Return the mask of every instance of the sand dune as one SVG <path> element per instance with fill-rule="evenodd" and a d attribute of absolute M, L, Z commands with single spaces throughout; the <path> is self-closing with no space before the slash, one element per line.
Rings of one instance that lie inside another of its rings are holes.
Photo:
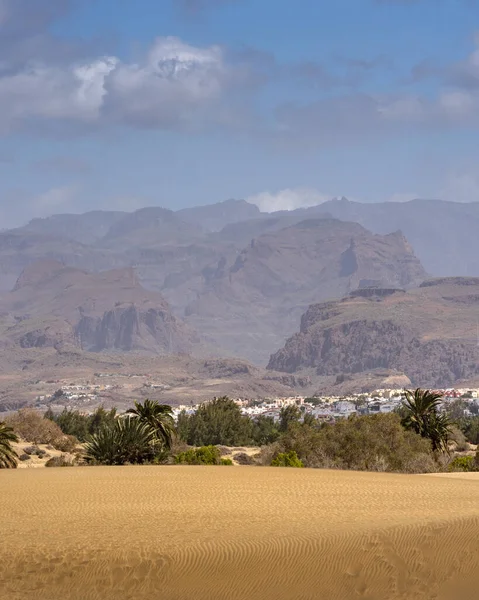
<path fill-rule="evenodd" d="M 94 468 L 34 469 L 0 472 L 0 600 L 140 600 L 144 599 L 179 600 L 278 600 L 345 600 L 361 598 L 371 600 L 468 600 L 476 597 L 479 586 L 479 477 L 459 478 L 247 467 L 102 467 Z"/>

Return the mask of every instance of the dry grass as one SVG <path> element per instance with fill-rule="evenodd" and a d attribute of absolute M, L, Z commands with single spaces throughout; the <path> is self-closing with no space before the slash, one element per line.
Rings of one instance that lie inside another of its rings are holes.
<path fill-rule="evenodd" d="M 139 600 L 157 598 L 168 600 L 252 600 L 311 599 L 344 600 L 364 598 L 371 600 L 452 600 L 475 597 L 479 581 L 479 546 L 476 541 L 479 522 L 479 477 L 459 478 L 271 468 L 167 467 L 95 467 L 87 468 L 22 470 L 0 472 L 0 532 L 0 600 L 22 600 L 33 597 L 37 600 Z"/>

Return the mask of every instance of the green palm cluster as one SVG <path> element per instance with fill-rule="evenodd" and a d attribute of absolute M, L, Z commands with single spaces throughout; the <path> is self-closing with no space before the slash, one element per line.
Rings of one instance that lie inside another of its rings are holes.
<path fill-rule="evenodd" d="M 0 422 L 0 468 L 16 468 L 17 464 L 17 455 L 12 447 L 12 443 L 18 442 L 18 439 L 11 427 L 7 426 L 4 422 Z"/>
<path fill-rule="evenodd" d="M 439 412 L 438 408 L 442 398 L 442 394 L 429 390 L 425 390 L 418 388 L 413 391 L 405 391 L 406 398 L 404 404 L 404 416 L 402 420 L 403 425 L 407 428 L 430 440 L 434 451 L 447 451 L 451 424 L 447 414 Z"/>
<path fill-rule="evenodd" d="M 172 442 L 175 430 L 171 407 L 148 400 L 142 404 L 135 401 L 135 408 L 129 409 L 125 415 L 116 419 L 113 425 L 105 425 L 95 434 L 89 437 L 85 446 L 86 461 L 108 465 L 139 464 L 155 462 L 161 462 L 166 452 L 171 449 Z"/>
<path fill-rule="evenodd" d="M 146 399 L 143 404 L 135 401 L 134 407 L 126 411 L 131 417 L 148 426 L 153 431 L 156 438 L 166 449 L 171 449 L 175 427 L 171 406 Z"/>

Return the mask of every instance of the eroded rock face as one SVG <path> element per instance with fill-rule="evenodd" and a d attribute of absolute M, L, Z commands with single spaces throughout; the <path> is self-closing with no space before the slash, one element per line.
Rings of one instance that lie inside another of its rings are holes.
<path fill-rule="evenodd" d="M 3 297 L 4 308 L 0 322 L 4 338 L 23 348 L 43 348 L 66 344 L 79 347 L 87 351 L 115 350 L 124 352 L 139 351 L 157 354 L 190 353 L 199 341 L 198 335 L 182 321 L 173 315 L 169 306 L 161 294 L 143 289 L 133 269 L 129 268 L 98 273 L 91 273 L 63 265 L 57 261 L 49 260 L 34 264 L 25 269 L 12 292 Z"/>
<path fill-rule="evenodd" d="M 220 260 L 202 273 L 203 280 L 194 299 L 187 306 L 184 314 L 198 330 L 217 341 L 218 346 L 261 364 L 266 362 L 271 350 L 295 331 L 301 316 L 311 303 L 344 296 L 357 289 L 374 286 L 386 289 L 406 288 L 420 284 L 428 276 L 401 232 L 382 236 L 374 235 L 355 223 L 348 223 L 326 218 L 315 219 L 311 218 L 280 230 L 258 236 L 237 254 Z"/>
<path fill-rule="evenodd" d="M 358 292 L 343 300 L 311 306 L 302 318 L 300 332 L 288 339 L 286 345 L 270 357 L 268 369 L 290 373 L 297 373 L 313 367 L 318 375 L 355 374 L 381 369 L 394 369 L 406 375 L 414 385 L 429 386 L 448 386 L 460 379 L 467 379 L 478 375 L 479 369 L 475 333 L 476 316 L 479 304 L 474 291 L 479 291 L 479 280 L 455 282 L 449 280 L 440 285 L 425 286 L 408 292 L 386 290 L 368 293 Z"/>
<path fill-rule="evenodd" d="M 141 350 L 164 354 L 177 353 L 188 353 L 197 337 L 191 332 L 169 312 L 161 309 L 151 308 L 142 311 L 133 305 L 112 308 L 100 317 L 83 316 L 75 329 L 75 336 L 82 349 L 91 351 L 114 350 L 126 351 Z"/>

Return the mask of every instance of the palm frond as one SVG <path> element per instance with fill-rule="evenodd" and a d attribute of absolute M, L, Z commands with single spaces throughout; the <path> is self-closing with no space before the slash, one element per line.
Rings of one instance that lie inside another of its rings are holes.
<path fill-rule="evenodd" d="M 3 422 L 0 422 L 0 468 L 17 468 L 17 455 L 12 447 L 12 443 L 18 442 L 18 438 L 12 428 L 8 426 Z"/>

